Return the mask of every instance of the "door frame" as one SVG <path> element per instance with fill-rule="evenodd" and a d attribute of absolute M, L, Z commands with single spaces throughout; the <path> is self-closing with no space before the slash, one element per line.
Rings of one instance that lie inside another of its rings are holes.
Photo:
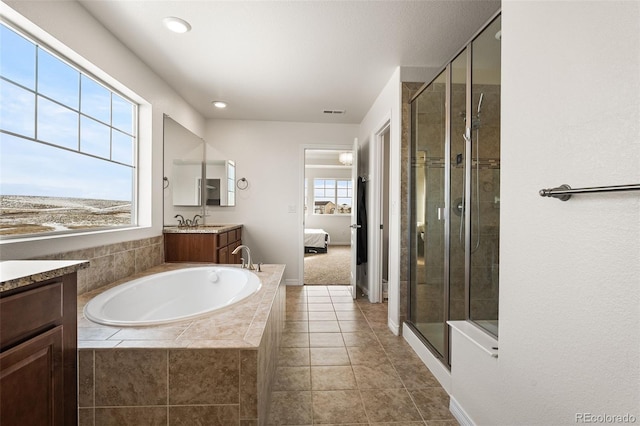
<path fill-rule="evenodd" d="M 299 166 L 298 189 L 298 205 L 300 206 L 298 210 L 298 251 L 299 255 L 298 260 L 298 285 L 304 286 L 304 240 L 305 218 L 304 206 L 305 200 L 305 182 L 306 150 L 330 150 L 353 151 L 353 144 L 300 144 L 299 159 L 300 168 Z M 357 163 L 351 166 L 357 168 Z"/>
<path fill-rule="evenodd" d="M 382 172 L 385 162 L 384 136 L 388 131 L 391 141 L 391 117 L 387 116 L 383 121 L 376 129 L 371 137 L 370 162 L 370 169 L 369 175 L 371 184 L 369 192 L 370 197 L 368 219 L 369 225 L 368 238 L 369 242 L 368 255 L 368 273 L 369 277 L 368 288 L 368 298 L 371 303 L 379 303 L 383 302 L 382 272 L 383 241 L 380 226 L 383 220 L 382 207 L 383 200 L 382 193 L 384 188 Z M 387 170 L 384 170 L 391 185 L 390 174 L 391 165 L 389 161 L 389 166 Z M 389 154 L 391 157 L 391 148 Z"/>

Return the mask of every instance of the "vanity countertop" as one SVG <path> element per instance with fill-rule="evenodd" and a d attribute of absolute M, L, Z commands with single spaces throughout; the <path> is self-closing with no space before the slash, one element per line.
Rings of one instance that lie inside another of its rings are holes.
<path fill-rule="evenodd" d="M 83 260 L 9 260 L 0 262 L 0 292 L 6 291 L 69 274 L 89 267 L 90 262 Z"/>
<path fill-rule="evenodd" d="M 218 224 L 216 225 L 199 225 L 195 227 L 182 227 L 174 226 L 164 227 L 163 233 L 221 233 L 229 231 L 235 229 L 240 228 L 244 225 L 238 224 Z"/>

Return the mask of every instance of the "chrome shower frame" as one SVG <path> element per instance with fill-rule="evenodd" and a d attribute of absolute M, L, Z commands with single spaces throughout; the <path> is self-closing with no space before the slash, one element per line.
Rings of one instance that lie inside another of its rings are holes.
<path fill-rule="evenodd" d="M 497 18 L 501 15 L 501 9 L 493 15 L 435 75 L 438 76 L 444 72 L 446 76 L 445 100 L 447 108 L 445 119 L 446 130 L 444 140 L 444 166 L 446 171 L 444 175 L 444 218 L 445 223 L 443 236 L 445 253 L 443 268 L 444 279 L 443 294 L 444 300 L 443 325 L 444 353 L 440 354 L 433 344 L 424 336 L 412 321 L 412 310 L 413 296 L 410 292 L 407 302 L 408 319 L 407 324 L 436 357 L 449 369 L 451 362 L 449 328 L 447 322 L 450 318 L 451 274 L 451 263 L 452 235 L 451 225 L 452 201 L 451 188 L 452 178 L 451 174 L 452 166 L 451 152 L 452 148 L 452 138 L 459 137 L 464 138 L 464 185 L 461 224 L 464 224 L 464 314 L 467 320 L 473 321 L 471 317 L 471 287 L 472 273 L 471 269 L 473 249 L 472 244 L 472 214 L 480 214 L 480 193 L 476 194 L 478 205 L 475 210 L 472 203 L 473 191 L 473 149 L 479 137 L 473 135 L 473 130 L 478 130 L 481 104 L 484 96 L 481 96 L 477 106 L 478 110 L 477 114 L 472 106 L 473 98 L 473 41 Z M 452 134 L 452 119 L 453 115 L 452 100 L 453 61 L 462 54 L 466 55 L 466 85 L 464 118 L 465 122 L 465 134 Z M 424 84 L 409 100 L 411 107 L 411 126 L 415 125 L 413 118 L 414 103 L 433 81 Z M 478 150 L 477 154 L 478 182 L 480 163 Z M 411 182 L 412 191 L 409 196 L 411 206 L 413 194 L 413 182 Z M 478 221 L 478 246 L 480 243 L 480 230 Z M 412 169 L 412 158 L 409 158 L 409 168 Z M 411 245 L 410 250 L 418 249 Z M 409 134 L 414 135 L 413 128 Z M 489 332 L 479 326 L 482 331 Z M 410 221 L 416 218 L 411 216 Z M 413 271 L 409 274 L 411 279 Z"/>

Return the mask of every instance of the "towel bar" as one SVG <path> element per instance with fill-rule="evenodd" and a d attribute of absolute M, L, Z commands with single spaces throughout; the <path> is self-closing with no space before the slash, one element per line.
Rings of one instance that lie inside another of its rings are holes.
<path fill-rule="evenodd" d="M 549 189 L 541 189 L 538 194 L 543 197 L 551 197 L 559 199 L 562 201 L 566 201 L 570 199 L 573 194 L 595 193 L 606 192 L 635 191 L 640 191 L 640 184 L 617 185 L 613 186 L 592 187 L 582 188 L 571 188 L 568 184 L 563 184 L 558 187 Z"/>

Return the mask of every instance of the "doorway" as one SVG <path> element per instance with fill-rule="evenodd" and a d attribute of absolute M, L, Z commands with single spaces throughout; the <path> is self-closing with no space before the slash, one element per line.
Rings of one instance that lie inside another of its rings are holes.
<path fill-rule="evenodd" d="M 368 298 L 371 303 L 380 303 L 388 299 L 389 262 L 390 199 L 390 120 L 387 120 L 372 137 L 372 144 L 370 154 L 370 177 L 371 183 L 369 196 L 371 197 L 370 238 L 368 272 L 370 277 L 367 288 Z"/>
<path fill-rule="evenodd" d="M 303 236 L 302 284 L 307 285 L 351 285 L 351 259 L 352 253 L 350 228 L 352 209 L 355 201 L 354 184 L 352 180 L 353 154 L 351 146 L 330 146 L 332 147 L 304 148 L 303 203 L 304 207 L 302 220 Z"/>
<path fill-rule="evenodd" d="M 388 296 L 389 266 L 389 227 L 390 223 L 389 198 L 389 178 L 390 134 L 390 127 L 387 126 L 380 138 L 381 142 L 380 148 L 382 159 L 381 158 L 382 167 L 380 177 L 382 182 L 380 198 L 381 202 L 380 208 L 381 214 L 381 244 L 380 249 L 381 263 L 381 284 L 382 300 L 386 300 Z"/>

